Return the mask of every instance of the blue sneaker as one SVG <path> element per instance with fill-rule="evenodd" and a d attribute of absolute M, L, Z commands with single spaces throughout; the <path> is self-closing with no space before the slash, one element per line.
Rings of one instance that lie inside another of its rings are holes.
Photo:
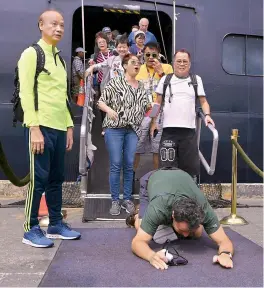
<path fill-rule="evenodd" d="M 47 231 L 47 237 L 51 239 L 58 239 L 71 240 L 78 239 L 82 236 L 81 235 L 79 232 L 72 230 L 68 224 L 64 222 L 60 221 L 59 223 L 54 226 L 49 225 Z"/>
<path fill-rule="evenodd" d="M 45 236 L 46 232 L 41 229 L 39 225 L 38 225 L 31 227 L 30 231 L 24 233 L 24 237 L 22 241 L 22 243 L 35 247 L 40 248 L 48 248 L 54 246 L 54 245 L 53 241 L 52 241 Z"/>

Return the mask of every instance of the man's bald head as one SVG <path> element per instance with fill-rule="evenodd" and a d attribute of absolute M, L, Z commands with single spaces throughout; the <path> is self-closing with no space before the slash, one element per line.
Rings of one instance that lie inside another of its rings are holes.
<path fill-rule="evenodd" d="M 61 13 L 55 10 L 45 10 L 39 17 L 38 25 L 40 30 L 42 34 L 42 38 L 49 44 L 56 45 L 61 39 L 64 33 L 64 21 L 63 17 Z"/>
<path fill-rule="evenodd" d="M 141 31 L 146 32 L 147 32 L 149 24 L 149 20 L 146 18 L 141 18 L 139 22 L 139 26 Z"/>
<path fill-rule="evenodd" d="M 63 19 L 63 15 L 59 12 L 56 10 L 47 10 L 43 12 L 42 13 L 39 17 L 38 21 L 38 25 L 40 28 L 40 23 L 41 23 L 51 16 L 52 15 L 56 15 L 56 14 L 61 16 Z"/>

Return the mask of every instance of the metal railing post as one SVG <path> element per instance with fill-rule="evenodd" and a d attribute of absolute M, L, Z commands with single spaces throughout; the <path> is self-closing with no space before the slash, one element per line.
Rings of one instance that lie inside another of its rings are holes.
<path fill-rule="evenodd" d="M 218 146 L 219 137 L 218 132 L 213 125 L 209 123 L 207 126 L 208 129 L 212 132 L 213 136 L 213 141 L 211 157 L 210 166 L 204 157 L 200 150 L 199 151 L 199 157 L 202 164 L 209 175 L 213 175 L 215 171 L 216 162 Z M 205 117 L 201 109 L 199 109 L 197 115 L 197 139 L 198 149 L 200 145 L 200 143 L 201 123 L 205 121 Z"/>
<path fill-rule="evenodd" d="M 221 224 L 228 225 L 245 225 L 249 223 L 242 217 L 237 215 L 237 164 L 237 151 L 236 147 L 232 144 L 232 175 L 231 196 L 231 213 L 230 215 L 223 218 L 220 222 Z M 233 139 L 237 141 L 238 135 L 238 129 L 232 129 L 232 134 L 231 139 Z"/>

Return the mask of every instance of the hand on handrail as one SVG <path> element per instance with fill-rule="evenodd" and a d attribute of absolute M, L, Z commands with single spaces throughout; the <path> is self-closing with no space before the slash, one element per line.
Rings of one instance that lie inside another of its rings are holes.
<path fill-rule="evenodd" d="M 210 115 L 207 115 L 205 116 L 201 108 L 200 107 L 198 111 L 198 115 L 204 122 L 205 126 L 208 126 L 210 123 L 215 129 L 215 124 L 213 120 Z"/>
<path fill-rule="evenodd" d="M 93 78 L 93 74 L 94 66 L 93 65 L 91 66 L 87 69 L 85 73 L 85 77 L 92 76 Z"/>
<path fill-rule="evenodd" d="M 210 124 L 214 127 L 215 127 L 215 124 L 213 120 L 210 116 L 211 115 L 206 115 L 204 119 L 205 126 L 209 126 L 207 125 Z"/>

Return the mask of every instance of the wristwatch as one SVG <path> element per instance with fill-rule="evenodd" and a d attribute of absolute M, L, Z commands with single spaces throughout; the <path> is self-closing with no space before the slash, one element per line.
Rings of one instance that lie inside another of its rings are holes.
<path fill-rule="evenodd" d="M 166 74 L 163 72 L 160 74 L 159 75 L 160 78 L 164 76 Z"/>
<path fill-rule="evenodd" d="M 232 259 L 232 254 L 230 252 L 226 251 L 223 251 L 219 253 L 219 257 L 221 254 L 225 254 L 229 255 L 230 259 Z"/>

